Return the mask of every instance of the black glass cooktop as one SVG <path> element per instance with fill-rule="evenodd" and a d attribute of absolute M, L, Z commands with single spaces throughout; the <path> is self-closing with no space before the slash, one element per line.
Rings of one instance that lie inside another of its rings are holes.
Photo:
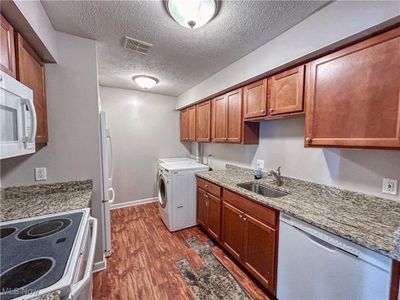
<path fill-rule="evenodd" d="M 33 221 L 27 221 L 0 226 L 1 253 L 0 264 L 0 300 L 6 300 L 11 299 L 25 295 L 50 286 L 60 280 L 64 273 L 70 254 L 83 215 L 82 211 L 77 213 L 65 214 L 61 216 L 40 218 Z"/>

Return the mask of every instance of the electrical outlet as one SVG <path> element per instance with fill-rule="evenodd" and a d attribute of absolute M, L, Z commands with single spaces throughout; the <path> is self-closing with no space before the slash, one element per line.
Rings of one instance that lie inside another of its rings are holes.
<path fill-rule="evenodd" d="M 47 180 L 47 172 L 45 167 L 39 167 L 41 168 L 37 168 L 33 169 L 35 170 L 35 181 L 43 181 Z"/>
<path fill-rule="evenodd" d="M 264 160 L 257 160 L 256 165 L 257 169 L 262 170 L 264 169 Z"/>
<path fill-rule="evenodd" d="M 397 187 L 398 181 L 397 179 L 387 178 L 383 178 L 383 185 L 382 192 L 384 193 L 393 195 L 397 195 Z"/>

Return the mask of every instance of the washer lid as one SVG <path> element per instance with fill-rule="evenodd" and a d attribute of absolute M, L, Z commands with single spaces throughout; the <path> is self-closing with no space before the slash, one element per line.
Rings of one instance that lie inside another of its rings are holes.
<path fill-rule="evenodd" d="M 194 162 L 182 162 L 178 163 L 162 164 L 159 165 L 167 170 L 172 171 L 189 170 L 204 171 L 208 171 L 209 169 L 210 168 L 206 165 Z"/>

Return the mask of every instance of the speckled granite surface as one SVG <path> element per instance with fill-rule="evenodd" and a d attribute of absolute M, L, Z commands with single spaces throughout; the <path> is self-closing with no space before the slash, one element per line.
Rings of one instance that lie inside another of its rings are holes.
<path fill-rule="evenodd" d="M 194 236 L 186 241 L 192 247 L 202 260 L 205 266 L 197 270 L 193 270 L 190 266 L 189 262 L 185 259 L 175 262 L 178 268 L 182 274 L 192 293 L 194 298 L 197 300 L 212 300 L 225 299 L 246 300 L 250 299 L 246 294 L 241 287 L 233 277 L 215 257 L 211 252 L 211 247 L 207 244 L 202 246 Z"/>
<path fill-rule="evenodd" d="M 67 211 L 77 209 L 86 208 L 89 206 L 92 193 L 92 180 L 85 180 L 83 181 L 74 181 L 51 184 L 43 184 L 37 185 L 5 188 L 1 190 L 0 209 L 0 222 L 48 214 Z"/>
<path fill-rule="evenodd" d="M 243 195 L 259 203 L 279 210 L 320 228 L 397 260 L 400 260 L 400 203 L 382 198 L 372 196 L 296 179 L 284 177 L 284 186 L 278 187 L 272 182 L 270 177 L 265 177 L 257 182 L 289 193 L 289 195 L 279 198 L 271 198 L 263 196 L 239 187 L 235 184 L 245 182 L 254 181 L 254 171 L 227 165 L 228 169 L 197 173 L 198 176 Z"/>

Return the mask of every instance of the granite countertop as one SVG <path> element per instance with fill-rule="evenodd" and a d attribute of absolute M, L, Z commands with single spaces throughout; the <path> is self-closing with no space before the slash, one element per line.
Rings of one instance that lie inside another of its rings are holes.
<path fill-rule="evenodd" d="M 393 259 L 400 260 L 400 203 L 395 201 L 355 192 L 348 191 L 333 187 L 291 178 L 283 177 L 285 183 L 278 188 L 270 179 L 265 177 L 257 182 L 289 193 L 288 195 L 278 198 L 271 198 L 257 194 L 237 186 L 238 183 L 254 181 L 254 171 L 247 169 L 226 165 L 228 169 L 197 173 L 197 176 L 215 183 L 223 187 L 238 193 L 261 204 L 277 209 L 301 220 L 360 245 L 381 253 Z"/>
<path fill-rule="evenodd" d="M 8 187 L 1 190 L 0 222 L 37 216 L 54 213 L 62 212 L 76 209 L 80 209 L 89 207 L 92 191 L 92 180 L 85 180 L 83 181 L 74 181 L 51 184 L 43 184 L 27 186 L 13 187 Z"/>

